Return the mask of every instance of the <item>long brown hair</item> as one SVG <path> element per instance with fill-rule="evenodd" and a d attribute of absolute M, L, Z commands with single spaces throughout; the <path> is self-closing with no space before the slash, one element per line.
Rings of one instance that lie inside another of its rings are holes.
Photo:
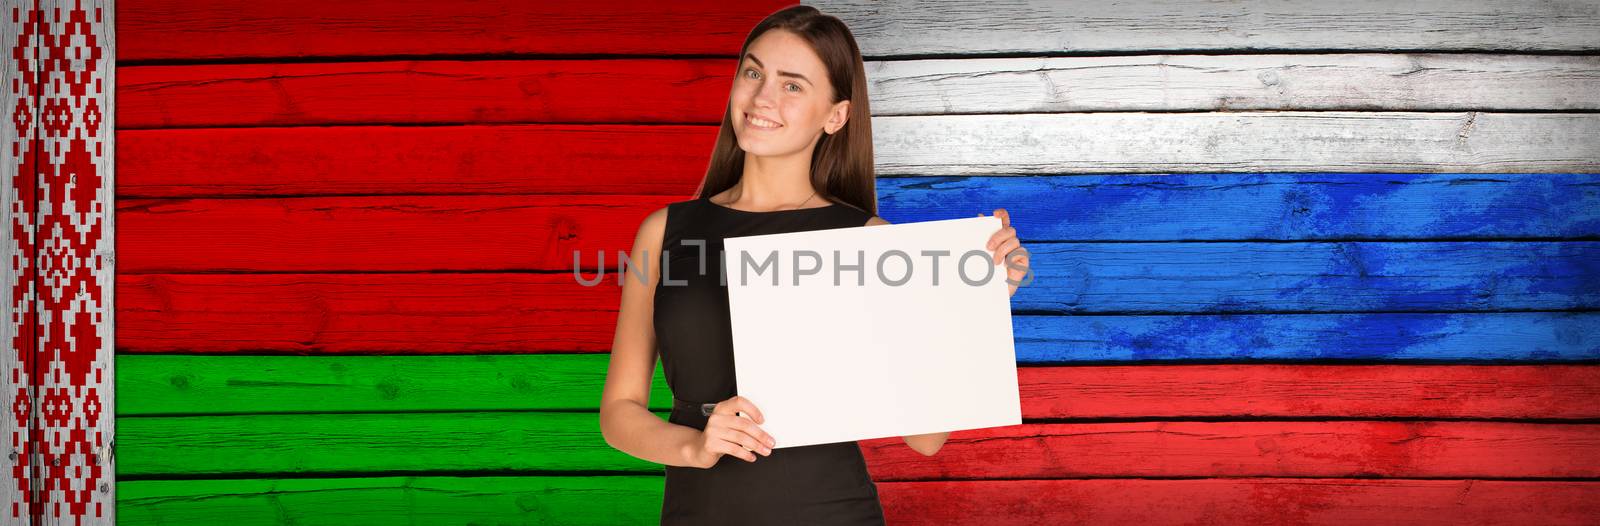
<path fill-rule="evenodd" d="M 846 124 L 832 134 L 823 133 L 813 149 L 811 162 L 811 184 L 820 196 L 850 205 L 876 215 L 877 201 L 867 82 L 862 58 L 855 39 L 843 22 L 810 6 L 794 5 L 771 14 L 755 26 L 744 42 L 739 54 L 740 66 L 751 42 L 773 28 L 787 30 L 806 40 L 823 62 L 834 93 L 832 103 L 850 100 Z M 732 102 L 731 98 L 725 111 L 706 173 L 695 198 L 712 196 L 730 188 L 739 181 L 743 171 L 745 152 L 738 146 L 732 126 Z"/>

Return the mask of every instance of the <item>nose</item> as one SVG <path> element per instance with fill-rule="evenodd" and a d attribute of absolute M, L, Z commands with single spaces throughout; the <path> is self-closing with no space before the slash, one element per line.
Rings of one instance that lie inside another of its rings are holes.
<path fill-rule="evenodd" d="M 775 96 L 770 90 L 777 88 L 776 83 L 770 82 L 763 82 L 758 88 L 754 95 L 753 102 L 755 107 L 769 109 L 775 106 Z"/>

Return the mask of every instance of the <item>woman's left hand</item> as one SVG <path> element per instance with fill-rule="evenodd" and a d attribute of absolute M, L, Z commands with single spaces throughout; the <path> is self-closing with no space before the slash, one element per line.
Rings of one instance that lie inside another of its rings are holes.
<path fill-rule="evenodd" d="M 1022 280 L 1030 274 L 1028 252 L 1021 244 L 1014 227 L 1010 225 L 1009 214 L 1004 208 L 994 210 L 994 216 L 1000 218 L 1002 227 L 992 235 L 987 244 L 986 248 L 992 252 L 994 265 L 1005 263 L 1007 270 L 1007 278 L 1010 294 L 1014 295 L 1019 285 L 1027 284 Z"/>

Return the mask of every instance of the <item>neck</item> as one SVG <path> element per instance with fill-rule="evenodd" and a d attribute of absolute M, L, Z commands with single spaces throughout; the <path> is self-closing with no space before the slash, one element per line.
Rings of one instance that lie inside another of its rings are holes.
<path fill-rule="evenodd" d="M 746 209 L 769 209 L 798 206 L 803 200 L 811 199 L 807 206 L 813 205 L 819 200 L 813 197 L 815 190 L 811 183 L 810 157 L 807 149 L 784 157 L 756 156 L 746 152 L 740 181 L 734 185 L 732 194 L 737 205 Z"/>

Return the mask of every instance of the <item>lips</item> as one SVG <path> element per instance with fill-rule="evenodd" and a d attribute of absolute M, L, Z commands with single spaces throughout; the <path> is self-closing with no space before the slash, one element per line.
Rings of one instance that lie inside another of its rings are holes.
<path fill-rule="evenodd" d="M 754 115 L 749 113 L 745 113 L 746 121 L 752 128 L 763 130 L 775 130 L 784 126 L 770 119 Z"/>

